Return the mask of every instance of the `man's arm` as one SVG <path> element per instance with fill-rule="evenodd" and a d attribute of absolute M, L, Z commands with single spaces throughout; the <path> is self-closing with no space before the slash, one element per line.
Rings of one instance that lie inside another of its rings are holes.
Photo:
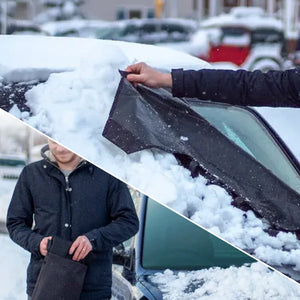
<path fill-rule="evenodd" d="M 267 74 L 260 71 L 251 72 L 243 70 L 234 71 L 230 70 L 215 70 L 205 69 L 197 71 L 190 70 L 186 71 L 179 69 L 172 70 L 172 73 L 165 74 L 156 71 L 144 63 L 140 63 L 127 67 L 126 71 L 133 73 L 127 76 L 127 79 L 135 84 L 140 83 L 150 87 L 172 87 L 172 92 L 175 97 L 183 97 L 198 98 L 204 100 L 209 100 L 236 105 L 241 105 L 283 107 L 300 107 L 300 70 L 295 69 L 284 71 L 269 71 Z"/>
<path fill-rule="evenodd" d="M 27 181 L 27 176 L 30 176 L 27 172 L 27 168 L 25 167 L 22 172 L 16 185 L 12 198 L 11 202 L 8 209 L 7 218 L 7 227 L 10 236 L 13 241 L 33 254 L 37 256 L 41 256 L 40 249 L 40 244 L 44 236 L 37 233 L 32 230 L 33 216 L 34 211 L 33 206 L 33 202 Z"/>
<path fill-rule="evenodd" d="M 231 71 L 233 70 L 215 70 L 205 69 L 197 71 L 183 71 L 182 69 L 172 70 L 173 85 L 172 90 L 173 95 L 179 97 L 196 97 L 200 99 L 237 105 L 246 106 L 296 107 L 300 107 L 300 74 L 297 69 L 282 71 L 270 71 L 266 73 L 259 71 L 250 72 L 243 70 Z"/>
<path fill-rule="evenodd" d="M 107 197 L 107 201 L 108 211 L 112 220 L 110 224 L 100 228 L 94 229 L 84 234 L 90 240 L 94 241 L 94 250 L 99 251 L 105 250 L 118 245 L 119 244 L 133 236 L 137 233 L 139 226 L 139 222 L 133 202 L 127 187 L 124 183 L 110 176 L 110 181 L 109 192 Z"/>

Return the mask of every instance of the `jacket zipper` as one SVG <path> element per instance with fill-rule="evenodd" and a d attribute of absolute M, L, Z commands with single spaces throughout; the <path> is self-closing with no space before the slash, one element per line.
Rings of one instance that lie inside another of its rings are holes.
<path fill-rule="evenodd" d="M 66 188 L 65 190 L 68 192 L 71 192 L 72 190 L 71 186 L 70 188 L 69 180 L 69 176 L 65 176 Z"/>
<path fill-rule="evenodd" d="M 65 224 L 65 227 L 69 229 L 69 238 L 71 241 L 72 235 L 72 204 L 70 194 L 71 190 L 72 192 L 72 187 L 70 186 L 69 177 L 73 172 L 81 167 L 86 164 L 86 161 L 83 161 L 79 163 L 79 164 L 68 176 L 64 176 L 65 178 L 66 189 L 65 187 L 66 194 L 66 198 L 68 203 L 68 215 L 69 213 L 68 223 Z M 61 171 L 59 168 L 58 169 Z"/>

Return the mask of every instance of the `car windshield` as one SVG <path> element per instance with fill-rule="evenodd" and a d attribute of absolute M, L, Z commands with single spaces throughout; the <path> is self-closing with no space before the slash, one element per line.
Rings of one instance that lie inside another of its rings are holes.
<path fill-rule="evenodd" d="M 300 193 L 300 176 L 280 147 L 262 123 L 250 111 L 237 107 L 218 104 L 203 104 L 202 102 L 197 104 L 192 104 L 192 108 L 199 114 L 207 120 L 224 135 L 249 154 L 268 169 L 275 175 L 297 192 Z"/>
<path fill-rule="evenodd" d="M 275 30 L 269 29 L 257 29 L 252 31 L 252 43 L 282 43 L 283 41 L 283 37 L 282 33 Z"/>
<path fill-rule="evenodd" d="M 162 205 L 151 199 L 148 199 L 147 204 L 142 252 L 142 265 L 144 269 L 163 270 L 168 268 L 174 270 L 194 270 L 216 266 L 223 267 L 228 267 L 232 265 L 240 265 L 255 261 L 247 255 L 212 235 L 198 226 Z"/>

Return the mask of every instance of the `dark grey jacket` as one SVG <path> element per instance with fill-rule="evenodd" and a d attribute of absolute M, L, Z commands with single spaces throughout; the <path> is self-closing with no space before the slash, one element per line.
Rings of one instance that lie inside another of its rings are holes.
<path fill-rule="evenodd" d="M 86 235 L 94 244 L 94 256 L 92 262 L 89 266 L 81 299 L 99 299 L 111 296 L 112 271 L 112 247 L 132 237 L 138 230 L 138 220 L 132 200 L 126 185 L 98 168 L 85 161 L 81 162 L 77 168 L 66 178 L 55 164 L 45 159 L 26 166 L 23 170 L 17 183 L 7 214 L 7 227 L 12 240 L 32 253 L 27 273 L 27 294 L 32 294 L 41 266 L 43 258 L 39 251 L 39 245 L 44 236 L 57 236 L 73 241 L 80 235 Z M 34 228 L 32 228 L 34 214 Z"/>
<path fill-rule="evenodd" d="M 198 98 L 204 100 L 212 100 L 212 101 L 244 106 L 260 106 L 283 107 L 300 107 L 300 68 L 283 71 L 270 71 L 266 73 L 259 71 L 250 72 L 243 70 L 234 71 L 230 70 L 216 70 L 204 69 L 199 71 L 176 69 L 172 70 L 172 78 L 173 82 L 172 91 L 174 96 L 179 97 L 183 97 Z"/>

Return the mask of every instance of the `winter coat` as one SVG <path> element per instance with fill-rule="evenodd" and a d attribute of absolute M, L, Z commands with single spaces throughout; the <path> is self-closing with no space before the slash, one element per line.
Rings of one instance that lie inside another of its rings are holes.
<path fill-rule="evenodd" d="M 177 97 L 195 97 L 200 99 L 226 103 L 234 105 L 249 106 L 293 107 L 300 107 L 300 69 L 297 68 L 285 71 L 270 71 L 266 73 L 259 71 L 250 72 L 243 70 L 234 71 L 230 70 L 215 70 L 205 69 L 197 71 L 184 71 L 181 69 L 176 69 L 172 70 L 172 82 L 173 80 L 172 91 L 173 95 Z"/>
<path fill-rule="evenodd" d="M 79 235 L 86 235 L 93 244 L 93 260 L 89 266 L 85 280 L 81 299 L 87 299 L 91 300 L 111 297 L 112 271 L 112 247 L 117 245 L 133 236 L 138 230 L 138 220 L 132 200 L 126 185 L 100 169 L 85 161 L 81 162 L 75 170 L 66 178 L 57 165 L 47 159 L 30 164 L 23 169 L 14 191 L 7 215 L 7 227 L 12 240 L 27 250 L 31 252 L 31 258 L 27 272 L 27 293 L 31 296 L 41 267 L 43 259 L 39 251 L 39 244 L 44 237 L 55 235 L 67 240 L 74 241 Z M 34 226 L 32 230 L 33 218 L 34 216 Z"/>

